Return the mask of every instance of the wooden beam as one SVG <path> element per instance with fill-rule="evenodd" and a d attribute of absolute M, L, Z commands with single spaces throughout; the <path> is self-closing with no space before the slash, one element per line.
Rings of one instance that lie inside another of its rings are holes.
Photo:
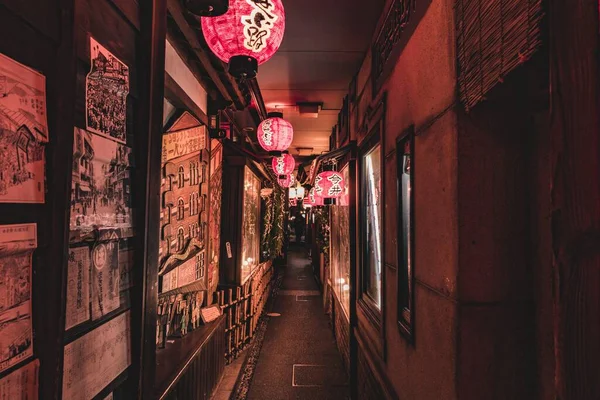
<path fill-rule="evenodd" d="M 229 76 L 229 80 L 233 89 L 235 96 L 232 96 L 225 86 L 221 78 L 218 73 L 214 68 L 209 57 L 205 52 L 197 36 L 198 34 L 189 24 L 186 19 L 184 11 L 179 0 L 167 0 L 168 6 L 168 10 L 187 41 L 211 79 L 223 97 L 227 100 L 233 101 L 238 107 L 245 106 L 244 101 L 244 97 L 239 90 L 235 81 Z"/>
<path fill-rule="evenodd" d="M 552 238 L 554 270 L 555 348 L 556 359 L 555 370 L 556 398 L 563 399 L 591 400 L 600 398 L 600 386 L 597 381 L 600 368 L 600 226 L 600 122 L 599 63 L 599 46 L 598 0 L 549 0 L 549 28 L 550 44 L 552 165 L 551 200 L 554 211 L 552 217 Z"/>
<path fill-rule="evenodd" d="M 140 54 L 140 80 L 141 104 L 138 122 L 136 154 L 137 161 L 135 178 L 139 184 L 138 189 L 144 200 L 137 202 L 143 205 L 136 220 L 137 231 L 144 235 L 142 248 L 136 251 L 136 270 L 135 279 L 139 279 L 136 284 L 139 288 L 135 293 L 141 300 L 133 303 L 133 313 L 139 313 L 140 317 L 134 320 L 141 328 L 138 349 L 132 355 L 132 364 L 140 366 L 136 369 L 137 398 L 142 399 L 154 398 L 155 375 L 158 286 L 158 252 L 159 248 L 161 165 L 163 105 L 164 95 L 166 20 L 167 15 L 166 0 L 149 0 L 140 3 L 141 27 Z"/>
<path fill-rule="evenodd" d="M 208 117 L 204 111 L 197 105 L 169 74 L 165 70 L 165 96 L 175 107 L 187 110 L 191 114 L 203 124 L 208 126 Z"/>

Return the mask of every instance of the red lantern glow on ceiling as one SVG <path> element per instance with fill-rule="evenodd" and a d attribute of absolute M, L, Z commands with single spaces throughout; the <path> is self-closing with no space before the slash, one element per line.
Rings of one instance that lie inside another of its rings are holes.
<path fill-rule="evenodd" d="M 320 196 L 324 198 L 338 198 L 344 194 L 344 186 L 345 184 L 343 176 L 337 171 L 326 171 L 320 173 L 315 179 L 315 183 L 314 187 L 316 195 Z"/>
<path fill-rule="evenodd" d="M 272 167 L 276 174 L 278 174 L 280 178 L 283 178 L 283 175 L 291 174 L 294 170 L 295 166 L 295 162 L 294 157 L 289 154 L 284 154 L 280 157 L 274 157 L 272 160 Z"/>
<path fill-rule="evenodd" d="M 229 70 L 233 75 L 251 77 L 255 76 L 259 65 L 270 59 L 278 49 L 282 41 L 285 29 L 285 12 L 281 0 L 230 0 L 229 9 L 224 15 L 213 17 L 201 17 L 202 30 L 207 43 L 213 53 L 220 59 L 229 64 Z"/>
<path fill-rule="evenodd" d="M 271 117 L 262 121 L 257 130 L 257 138 L 260 145 L 264 150 L 275 153 L 279 153 L 288 149 L 292 142 L 293 138 L 293 126 L 287 121 L 278 117 Z"/>

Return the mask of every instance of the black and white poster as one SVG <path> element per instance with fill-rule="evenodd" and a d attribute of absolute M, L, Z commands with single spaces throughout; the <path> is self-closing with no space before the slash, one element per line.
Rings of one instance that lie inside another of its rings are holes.
<path fill-rule="evenodd" d="M 86 79 L 86 120 L 87 130 L 124 144 L 126 143 L 126 102 L 129 91 L 129 67 L 121 61 L 90 36 L 90 47 L 91 69 Z"/>
<path fill-rule="evenodd" d="M 110 241 L 98 243 L 93 247 L 91 255 L 92 261 L 92 295 L 91 299 L 92 305 L 91 309 L 92 315 L 92 319 L 96 320 L 120 307 L 120 286 L 119 257 L 119 240 Z"/>
<path fill-rule="evenodd" d="M 131 228 L 131 187 L 129 166 L 130 148 L 80 128 L 75 128 L 71 202 L 70 225 L 71 231 L 90 231 L 100 228 Z"/>
<path fill-rule="evenodd" d="M 0 372 L 5 370 L 33 355 L 33 337 L 31 313 L 31 292 L 32 254 L 37 246 L 36 224 L 0 225 Z"/>
<path fill-rule="evenodd" d="M 90 271 L 90 250 L 88 246 L 82 246 L 69 249 L 67 287 L 66 310 L 66 318 L 65 329 L 67 330 L 90 319 L 89 295 Z"/>
<path fill-rule="evenodd" d="M 0 154 L 0 203 L 43 203 L 45 191 L 45 176 L 44 143 L 48 142 L 48 134 L 46 110 L 46 83 L 43 75 L 5 56 L 0 53 Z"/>

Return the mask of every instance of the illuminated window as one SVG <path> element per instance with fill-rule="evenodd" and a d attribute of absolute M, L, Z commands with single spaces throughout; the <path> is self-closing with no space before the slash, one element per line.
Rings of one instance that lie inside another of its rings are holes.
<path fill-rule="evenodd" d="M 382 297 L 382 209 L 381 200 L 382 192 L 381 145 L 378 141 L 362 155 L 361 179 L 362 205 L 361 231 L 362 251 L 362 287 L 363 297 L 376 311 L 381 311 Z"/>

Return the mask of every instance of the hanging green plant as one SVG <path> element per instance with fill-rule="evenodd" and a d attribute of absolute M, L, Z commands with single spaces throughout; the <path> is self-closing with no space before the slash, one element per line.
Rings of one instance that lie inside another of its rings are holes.
<path fill-rule="evenodd" d="M 261 243 L 261 252 L 264 260 L 272 260 L 278 257 L 282 251 L 284 240 L 284 230 L 285 210 L 286 194 L 281 188 L 276 187 L 267 195 L 263 196 L 265 208 L 263 216 L 263 231 Z"/>

